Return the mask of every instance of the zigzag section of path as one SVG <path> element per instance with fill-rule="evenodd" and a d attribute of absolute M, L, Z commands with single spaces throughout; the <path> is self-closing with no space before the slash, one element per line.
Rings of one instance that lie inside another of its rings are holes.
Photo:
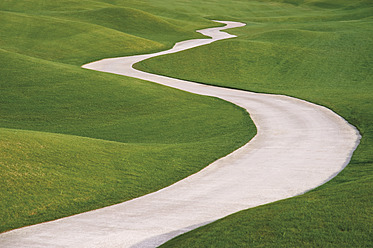
<path fill-rule="evenodd" d="M 243 26 L 245 24 L 233 22 L 221 22 L 227 25 L 223 27 L 200 30 L 202 34 L 212 37 L 212 39 L 197 39 L 177 43 L 174 48 L 156 54 L 107 59 L 85 65 L 84 68 L 119 74 L 151 81 L 193 93 L 221 98 L 245 108 L 250 114 L 258 130 L 257 134 L 249 143 L 227 156 L 216 161 L 201 171 L 160 191 L 113 206 L 53 221 L 11 231 L 0 235 L 0 247 L 155 247 L 178 235 L 238 211 L 301 194 L 322 184 L 329 180 L 342 170 L 348 163 L 360 137 L 356 129 L 335 113 L 326 108 L 301 100 L 285 96 L 260 94 L 193 83 L 138 71 L 132 68 L 133 64 L 142 60 L 164 54 L 173 53 L 219 40 L 235 37 L 220 30 L 224 29 Z"/>

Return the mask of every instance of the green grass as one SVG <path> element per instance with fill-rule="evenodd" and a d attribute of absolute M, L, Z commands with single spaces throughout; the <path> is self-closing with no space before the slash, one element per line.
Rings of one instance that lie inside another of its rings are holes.
<path fill-rule="evenodd" d="M 161 247 L 371 247 L 372 241 L 372 228 L 371 201 L 367 201 L 372 195 L 371 180 L 364 178 L 357 183 L 346 183 L 325 188 L 317 192 L 310 192 L 303 196 L 281 201 L 261 207 L 243 211 L 191 232 L 173 239 Z"/>
<path fill-rule="evenodd" d="M 157 17 L 135 10 L 118 7 L 119 8 L 104 8 L 82 11 L 56 11 L 39 14 L 25 12 L 1 11 L 0 20 L 2 27 L 0 31 L 1 38 L 0 42 L 1 48 L 11 51 L 51 61 L 80 65 L 105 57 L 148 53 L 169 48 L 178 39 L 200 37 L 192 31 L 187 31 Z M 136 20 L 143 20 L 142 23 Z"/>
<path fill-rule="evenodd" d="M 218 158 L 224 156 L 247 142 L 255 133 L 255 128 L 246 112 L 234 105 L 214 98 L 198 96 L 144 81 L 79 68 L 83 63 L 102 58 L 150 52 L 168 48 L 178 39 L 201 37 L 192 30 L 175 24 L 185 21 L 174 20 L 130 8 L 94 1 L 59 1 L 55 2 L 37 0 L 33 1 L 1 1 L 0 6 L 0 86 L 1 92 L 0 107 L 0 232 L 110 205 L 149 193 L 169 185 L 201 169 Z M 111 21 L 111 17 L 116 15 L 119 22 Z"/>
<path fill-rule="evenodd" d="M 238 108 L 215 99 L 196 96 L 137 80 L 80 69 L 81 64 L 102 58 L 152 52 L 168 48 L 177 40 L 201 37 L 193 30 L 216 25 L 211 19 L 244 21 L 248 26 L 228 31 L 240 37 L 179 53 L 146 61 L 136 66 L 154 72 L 211 84 L 262 92 L 286 94 L 327 106 L 341 115 L 360 130 L 363 138 L 349 165 L 333 180 L 305 195 L 244 211 L 170 241 L 165 247 L 371 247 L 373 242 L 372 175 L 373 156 L 372 59 L 372 2 L 368 0 L 190 0 L 120 0 L 84 1 L 71 0 L 59 1 L 34 0 L 24 1 L 5 0 L 0 2 L 0 76 L 1 80 L 0 117 L 0 180 L 2 187 L 0 201 L 2 231 L 115 203 L 158 189 L 199 169 L 247 141 L 255 131 L 246 115 Z M 222 114 L 228 118 L 221 120 Z"/>
<path fill-rule="evenodd" d="M 245 27 L 230 31 L 239 37 L 175 54 L 155 58 L 136 64 L 137 68 L 174 77 L 210 84 L 259 92 L 283 94 L 297 97 L 329 107 L 358 128 L 362 136 L 362 140 L 349 165 L 333 180 L 305 195 L 244 211 L 202 228 L 179 237 L 167 243 L 162 247 L 371 247 L 373 243 L 373 198 L 372 182 L 373 148 L 373 78 L 373 27 L 372 22 L 373 6 L 371 1 L 300 1 L 246 1 L 245 6 L 259 11 L 247 12 L 241 20 L 249 24 Z M 242 11 L 238 11 L 236 16 L 232 14 L 232 19 L 241 15 Z M 191 69 L 198 63 L 198 70 Z"/>

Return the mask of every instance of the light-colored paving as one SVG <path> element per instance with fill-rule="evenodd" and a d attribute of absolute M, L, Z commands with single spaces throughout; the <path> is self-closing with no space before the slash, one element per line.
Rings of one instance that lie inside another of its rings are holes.
<path fill-rule="evenodd" d="M 113 206 L 46 223 L 11 231 L 0 235 L 0 247 L 155 247 L 180 234 L 228 215 L 241 210 L 301 194 L 328 181 L 345 167 L 358 143 L 360 137 L 356 129 L 335 113 L 326 108 L 300 100 L 284 96 L 251 93 L 243 91 L 203 85 L 142 72 L 132 69 L 132 64 L 147 58 L 183 50 L 193 47 L 210 43 L 217 40 L 235 37 L 219 30 L 226 28 L 239 27 L 245 25 L 240 23 L 226 22 L 227 27 L 207 29 L 200 32 L 214 38 L 187 41 L 178 43 L 173 49 L 155 54 L 102 60 L 83 66 L 86 68 L 139 78 L 198 94 L 217 97 L 234 103 L 246 109 L 250 114 L 258 129 L 258 133 L 249 143 L 227 156 L 213 163 L 198 173 L 157 192 Z"/>

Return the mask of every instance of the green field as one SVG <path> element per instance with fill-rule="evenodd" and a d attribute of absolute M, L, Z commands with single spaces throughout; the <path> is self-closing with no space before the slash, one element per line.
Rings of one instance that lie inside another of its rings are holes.
<path fill-rule="evenodd" d="M 216 99 L 192 95 L 143 81 L 80 69 L 82 64 L 102 58 L 154 52 L 170 48 L 175 41 L 202 37 L 193 30 L 218 25 L 210 19 L 241 21 L 249 25 L 229 31 L 239 37 L 175 54 L 151 59 L 138 64 L 138 68 L 157 73 L 204 83 L 261 92 L 287 94 L 329 107 L 358 128 L 363 138 L 349 165 L 332 181 L 304 195 L 240 212 L 167 242 L 164 247 L 371 247 L 373 243 L 372 169 L 373 159 L 373 82 L 372 78 L 373 46 L 373 2 L 369 0 L 156 0 L 47 1 L 43 0 L 5 0 L 0 2 L 0 83 L 1 87 L 0 110 L 0 210 L 1 231 L 57 218 L 123 201 L 156 190 L 199 170 L 217 158 L 223 156 L 248 141 L 255 133 L 255 129 L 246 113 L 237 107 Z"/>
<path fill-rule="evenodd" d="M 373 69 L 373 1 L 334 1 L 323 0 L 321 1 L 268 1 L 250 1 L 244 5 L 252 11 L 239 10 L 237 15 L 229 13 L 226 19 L 233 19 L 237 16 L 249 25 L 230 32 L 239 36 L 235 39 L 223 41 L 183 52 L 151 59 L 135 66 L 144 70 L 179 78 L 210 84 L 261 92 L 283 94 L 297 97 L 329 107 L 358 128 L 362 136 L 361 143 L 347 168 L 330 182 L 305 195 L 241 212 L 177 238 L 165 244 L 164 247 L 373 247 L 373 186 L 372 182 L 373 148 Z M 197 62 L 199 70 L 194 70 Z"/>
<path fill-rule="evenodd" d="M 169 185 L 201 169 L 218 158 L 226 155 L 244 144 L 255 134 L 256 130 L 247 113 L 234 105 L 214 98 L 198 96 L 139 80 L 87 70 L 79 67 L 84 63 L 102 58 L 152 52 L 168 48 L 177 40 L 202 37 L 194 32 L 196 25 L 184 29 L 181 21 L 158 16 L 135 9 L 97 1 L 58 1 L 54 2 L 38 0 L 34 1 L 0 1 L 0 85 L 1 89 L 0 108 L 0 232 L 23 226 L 54 219 L 110 205 L 149 193 Z M 210 21 L 204 19 L 205 25 L 209 25 Z"/>

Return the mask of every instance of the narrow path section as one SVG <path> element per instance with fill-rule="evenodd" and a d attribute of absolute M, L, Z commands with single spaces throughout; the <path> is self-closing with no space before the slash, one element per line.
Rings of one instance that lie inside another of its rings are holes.
<path fill-rule="evenodd" d="M 219 30 L 245 25 L 237 22 L 221 22 L 227 24 L 225 27 L 206 29 L 198 32 L 213 38 L 192 40 L 178 43 L 170 50 L 154 54 L 110 59 L 106 59 L 83 66 L 85 68 L 139 78 L 194 93 L 216 97 L 229 101 L 246 109 L 250 114 L 258 129 L 258 133 L 249 143 L 227 156 L 216 161 L 201 171 L 162 190 L 116 205 L 50 222 L 14 230 L 0 235 L 0 247 L 155 247 L 178 235 L 238 211 L 298 195 L 310 190 L 330 180 L 347 165 L 360 137 L 356 129 L 335 113 L 324 107 L 286 96 L 260 94 L 193 83 L 138 71 L 132 68 L 133 64 L 147 58 L 180 51 L 219 40 L 235 37 Z"/>

